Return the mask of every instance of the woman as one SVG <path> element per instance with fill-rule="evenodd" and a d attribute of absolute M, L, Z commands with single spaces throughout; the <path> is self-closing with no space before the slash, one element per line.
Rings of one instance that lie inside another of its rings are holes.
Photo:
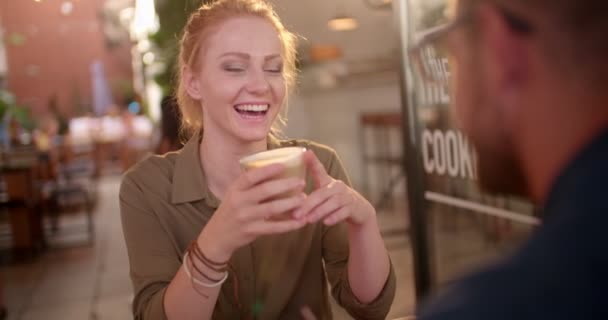
<path fill-rule="evenodd" d="M 278 140 L 274 127 L 285 100 L 287 90 L 294 84 L 295 62 L 295 37 L 285 29 L 269 5 L 260 0 L 222 0 L 200 7 L 188 20 L 180 45 L 180 71 L 177 95 L 184 127 L 190 130 L 192 137 L 180 151 L 152 157 L 138 164 L 125 175 L 120 191 L 121 213 L 135 292 L 134 313 L 136 319 L 294 319 L 309 318 L 332 319 L 327 293 L 327 279 L 331 284 L 333 297 L 357 319 L 384 319 L 391 305 L 395 288 L 394 274 L 376 222 L 374 208 L 350 186 L 345 172 L 333 149 L 312 142 L 299 140 Z M 302 146 L 309 150 L 305 156 L 310 178 L 307 182 L 296 179 L 274 179 L 285 169 L 280 165 L 273 165 L 242 173 L 237 160 L 252 153 L 285 146 Z M 290 191 L 298 191 L 288 199 L 269 200 Z M 281 220 L 271 218 L 292 211 L 293 219 Z"/>

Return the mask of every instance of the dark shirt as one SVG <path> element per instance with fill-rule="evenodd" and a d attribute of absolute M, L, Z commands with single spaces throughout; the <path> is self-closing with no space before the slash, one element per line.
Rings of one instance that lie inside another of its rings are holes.
<path fill-rule="evenodd" d="M 515 255 L 500 263 L 457 282 L 419 312 L 418 318 L 424 320 L 465 320 L 561 319 L 608 319 L 608 129 L 576 156 L 555 180 L 545 206 L 543 224 L 533 234 L 529 240 Z"/>

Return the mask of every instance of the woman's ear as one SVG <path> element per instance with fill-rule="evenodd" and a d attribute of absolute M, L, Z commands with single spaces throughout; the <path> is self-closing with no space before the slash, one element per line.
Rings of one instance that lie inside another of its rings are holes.
<path fill-rule="evenodd" d="M 196 100 L 202 100 L 202 95 L 200 91 L 200 82 L 199 78 L 197 74 L 193 72 L 191 68 L 185 65 L 182 69 L 181 75 L 182 79 L 181 80 L 185 87 L 186 91 L 190 97 Z"/>

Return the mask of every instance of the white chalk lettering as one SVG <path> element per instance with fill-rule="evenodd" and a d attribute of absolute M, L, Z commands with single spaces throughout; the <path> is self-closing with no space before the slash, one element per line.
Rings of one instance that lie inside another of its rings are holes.
<path fill-rule="evenodd" d="M 446 149 L 444 135 L 441 131 L 435 130 L 433 134 L 433 150 L 435 158 L 435 165 L 436 173 L 440 175 L 444 175 L 446 171 Z"/>
<path fill-rule="evenodd" d="M 448 86 L 451 73 L 449 69 L 448 58 L 443 58 L 438 56 L 434 48 L 430 47 L 424 50 L 423 55 L 423 66 L 425 73 L 428 77 L 419 82 L 420 86 L 421 97 L 422 103 L 426 105 L 441 104 L 449 104 L 450 102 L 449 86 Z"/>
<path fill-rule="evenodd" d="M 446 139 L 445 147 L 447 151 L 446 154 L 447 166 L 448 170 L 448 174 L 453 177 L 457 176 L 459 173 L 458 152 L 458 148 L 456 134 L 452 131 L 448 131 L 446 135 Z"/>
<path fill-rule="evenodd" d="M 428 130 L 424 130 L 422 134 L 422 143 L 423 147 L 422 149 L 423 161 L 425 172 L 433 172 L 435 167 L 434 162 L 429 155 L 429 152 L 427 146 L 432 144 L 433 140 L 432 134 Z"/>
<path fill-rule="evenodd" d="M 437 130 L 432 131 L 425 129 L 422 133 L 422 153 L 424 170 L 428 174 L 447 175 L 454 178 L 470 179 L 475 180 L 477 176 L 476 169 L 476 161 L 475 150 L 461 132 L 450 130 L 445 131 Z"/>
<path fill-rule="evenodd" d="M 475 155 L 475 151 L 470 145 L 469 141 L 459 132 L 458 135 L 458 141 L 460 160 L 460 177 L 463 178 L 472 177 L 472 179 L 477 179 L 476 166 L 476 162 L 471 160 L 473 155 L 473 159 L 476 159 Z"/>

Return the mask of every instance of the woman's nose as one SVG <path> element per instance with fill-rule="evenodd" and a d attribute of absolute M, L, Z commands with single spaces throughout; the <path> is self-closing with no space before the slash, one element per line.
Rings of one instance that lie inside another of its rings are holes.
<path fill-rule="evenodd" d="M 247 86 L 247 90 L 252 93 L 257 94 L 263 94 L 269 91 L 270 87 L 269 81 L 263 71 L 250 72 Z"/>

